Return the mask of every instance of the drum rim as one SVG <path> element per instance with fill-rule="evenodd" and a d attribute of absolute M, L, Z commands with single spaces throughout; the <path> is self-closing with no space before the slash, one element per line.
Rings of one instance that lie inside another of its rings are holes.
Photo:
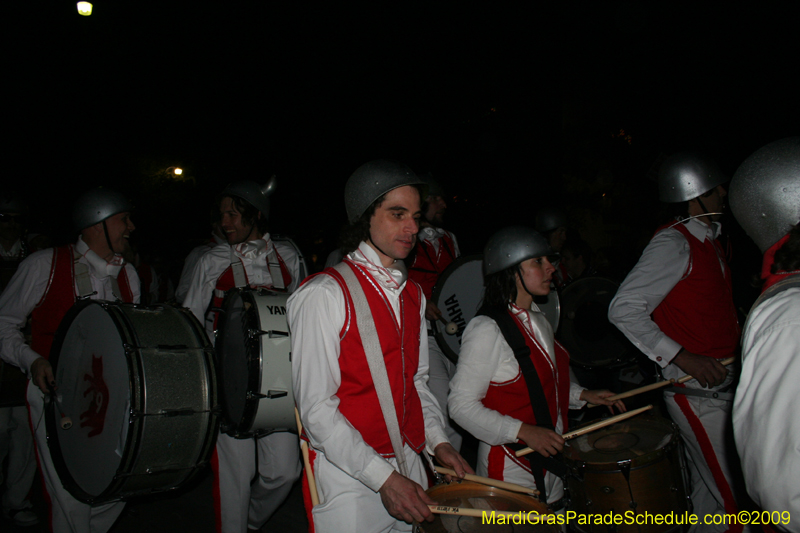
<path fill-rule="evenodd" d="M 136 443 L 141 442 L 142 425 L 132 415 L 129 419 L 129 427 L 119 465 L 111 482 L 101 493 L 95 496 L 91 495 L 77 484 L 66 463 L 59 442 L 54 402 L 45 403 L 44 411 L 48 446 L 53 464 L 62 483 L 67 491 L 80 501 L 92 505 L 119 500 L 123 496 L 113 497 L 126 480 L 120 474 L 128 471 L 138 452 L 138 444 L 134 445 L 133 435 L 137 436 Z M 65 338 L 72 324 L 80 313 L 92 305 L 100 305 L 110 317 L 123 341 L 123 348 L 128 352 L 131 346 L 136 346 L 135 330 L 133 340 L 123 327 L 131 329 L 131 325 L 125 316 L 115 306 L 135 304 L 122 304 L 101 300 L 83 300 L 75 303 L 62 320 L 55 335 L 49 359 L 55 376 L 57 374 L 58 364 Z M 125 357 L 128 368 L 129 390 L 131 411 L 140 411 L 144 392 L 141 379 L 137 388 L 134 376 L 133 360 L 129 357 Z M 137 357 L 136 373 L 141 374 L 141 367 Z"/>
<path fill-rule="evenodd" d="M 243 439 L 268 433 L 271 431 L 250 431 L 255 422 L 260 401 L 259 395 L 262 387 L 262 369 L 263 361 L 262 344 L 259 336 L 249 336 L 245 346 L 248 354 L 248 373 L 246 397 L 242 415 L 238 421 L 231 420 L 225 405 L 225 393 L 224 386 L 219 387 L 222 400 L 222 414 L 223 421 L 222 432 L 237 439 Z M 264 292 L 276 294 L 285 294 L 264 289 L 253 289 L 246 287 L 236 287 L 227 291 L 221 307 L 226 313 L 228 304 L 235 296 L 239 296 L 246 303 L 250 303 L 251 307 L 244 311 L 249 330 L 260 330 L 261 326 L 258 317 L 253 292 Z M 216 349 L 221 384 L 224 383 L 223 349 Z M 219 325 L 217 333 L 217 344 L 222 345 L 227 323 L 224 319 Z M 257 351 L 258 357 L 254 357 L 253 351 Z"/>
<path fill-rule="evenodd" d="M 438 307 L 439 297 L 443 289 L 443 280 L 449 276 L 451 271 L 461 267 L 463 264 L 474 261 L 483 261 L 483 254 L 472 254 L 470 255 L 463 255 L 457 258 L 452 262 L 440 273 L 431 293 L 431 299 Z M 434 337 L 439 347 L 447 358 L 457 364 L 459 355 L 450 348 L 445 339 L 444 326 L 437 322 L 433 322 L 433 327 Z M 463 329 L 459 331 L 463 336 Z"/>

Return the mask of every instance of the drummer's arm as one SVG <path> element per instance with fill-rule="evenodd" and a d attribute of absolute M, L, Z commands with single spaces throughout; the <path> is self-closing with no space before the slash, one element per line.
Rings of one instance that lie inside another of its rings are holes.
<path fill-rule="evenodd" d="M 673 229 L 662 231 L 655 236 L 644 250 L 638 262 L 622 283 L 609 307 L 608 318 L 641 352 L 663 368 L 667 366 L 681 350 L 681 345 L 663 333 L 653 320 L 650 315 L 671 291 L 683 276 L 687 268 L 690 256 L 688 243 L 681 233 Z"/>
<path fill-rule="evenodd" d="M 47 383 L 54 382 L 49 362 L 27 344 L 21 330 L 25 325 L 27 318 L 44 295 L 50 275 L 53 250 L 49 249 L 34 254 L 23 261 L 0 297 L 0 356 L 3 360 L 24 370 L 40 388 L 47 389 Z"/>
<path fill-rule="evenodd" d="M 394 470 L 391 464 L 382 457 L 364 441 L 361 435 L 345 418 L 338 408 L 339 400 L 337 394 L 341 379 L 339 364 L 340 342 L 339 335 L 345 320 L 345 304 L 341 289 L 332 276 L 320 275 L 308 282 L 290 297 L 287 303 L 287 319 L 292 335 L 292 371 L 295 399 L 305 431 L 313 447 L 322 451 L 328 460 L 353 478 L 357 479 L 376 492 L 382 487 Z"/>

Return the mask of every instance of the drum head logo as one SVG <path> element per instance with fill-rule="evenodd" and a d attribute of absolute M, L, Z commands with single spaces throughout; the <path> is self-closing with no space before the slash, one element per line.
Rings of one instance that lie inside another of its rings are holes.
<path fill-rule="evenodd" d="M 84 397 L 90 397 L 89 407 L 85 412 L 81 413 L 80 418 L 81 421 L 80 428 L 87 427 L 91 428 L 88 437 L 93 437 L 102 433 L 104 426 L 109 397 L 108 388 L 104 380 L 102 357 L 96 357 L 92 354 L 92 371 L 93 375 L 88 374 L 84 374 L 84 381 L 89 383 L 83 394 Z"/>

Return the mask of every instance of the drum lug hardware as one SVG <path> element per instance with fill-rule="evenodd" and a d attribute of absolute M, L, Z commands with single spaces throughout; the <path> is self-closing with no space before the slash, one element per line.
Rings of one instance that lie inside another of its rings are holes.
<path fill-rule="evenodd" d="M 216 313 L 220 314 L 224 314 L 225 312 L 225 310 L 223 308 L 219 307 L 212 307 L 211 310 Z"/>
<path fill-rule="evenodd" d="M 609 486 L 603 486 L 601 490 L 602 490 L 602 492 L 606 494 L 610 494 L 614 492 L 614 488 Z"/>
<path fill-rule="evenodd" d="M 181 409 L 162 409 L 160 414 L 168 417 L 181 416 L 192 415 L 196 412 L 191 408 L 183 408 Z"/>
<path fill-rule="evenodd" d="M 255 392 L 249 391 L 246 396 L 247 400 L 260 399 L 267 398 L 268 396 L 267 395 Z"/>
<path fill-rule="evenodd" d="M 268 390 L 266 397 L 271 399 L 275 399 L 283 397 L 287 397 L 288 393 L 287 391 L 273 390 Z"/>
<path fill-rule="evenodd" d="M 137 350 L 137 347 L 133 345 L 128 343 L 124 343 L 123 345 L 126 355 L 130 355 L 134 354 Z"/>
<path fill-rule="evenodd" d="M 263 335 L 267 335 L 270 339 L 278 337 L 290 337 L 288 332 L 273 330 L 266 331 L 260 330 L 251 330 L 247 333 L 250 338 Z"/>

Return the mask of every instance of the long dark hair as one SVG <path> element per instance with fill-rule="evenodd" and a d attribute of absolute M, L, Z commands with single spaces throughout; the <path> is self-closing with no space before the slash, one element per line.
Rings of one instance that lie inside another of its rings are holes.
<path fill-rule="evenodd" d="M 237 211 L 239 212 L 243 223 L 250 226 L 255 226 L 262 235 L 268 232 L 268 219 L 263 214 L 259 219 L 258 215 L 260 211 L 254 206 L 240 197 L 226 195 L 224 196 L 220 196 L 217 201 L 217 206 L 219 206 L 224 198 L 227 197 L 231 198 Z M 216 221 L 220 221 L 220 216 L 218 212 Z"/>
<path fill-rule="evenodd" d="M 481 308 L 501 308 L 505 309 L 508 304 L 516 301 L 517 295 L 516 277 L 518 270 L 518 265 L 514 265 L 499 272 L 486 276 L 484 280 L 485 290 Z"/>
<path fill-rule="evenodd" d="M 796 224 L 789 233 L 790 237 L 775 254 L 774 258 L 774 262 L 771 268 L 771 272 L 774 273 L 781 271 L 791 271 L 800 270 L 800 224 Z"/>

